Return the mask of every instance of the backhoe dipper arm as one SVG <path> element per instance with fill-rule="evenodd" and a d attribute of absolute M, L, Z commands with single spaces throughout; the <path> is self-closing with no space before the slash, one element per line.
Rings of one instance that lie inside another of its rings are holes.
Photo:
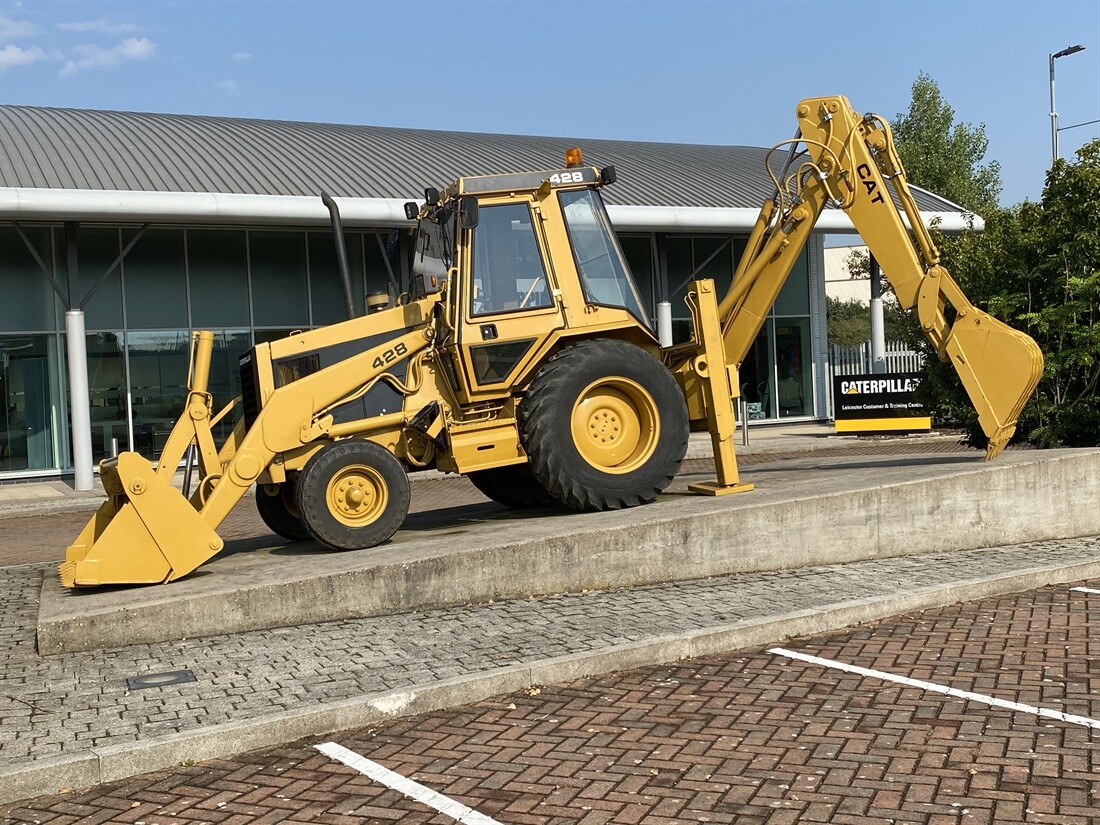
<path fill-rule="evenodd" d="M 727 294 L 719 305 L 727 362 L 740 366 L 820 215 L 829 204 L 843 208 L 885 273 L 903 309 L 916 309 L 922 328 L 941 359 L 952 363 L 978 413 L 980 426 L 989 438 L 987 457 L 994 458 L 1010 440 L 1020 413 L 1042 374 L 1042 355 L 1034 340 L 973 306 L 944 267 L 907 184 L 887 123 L 877 115 L 858 116 L 844 96 L 803 99 L 796 107 L 801 136 L 788 143 L 804 143 L 806 151 L 788 164 L 774 200 L 765 204 Z M 953 321 L 945 310 L 948 305 L 954 308 Z"/>

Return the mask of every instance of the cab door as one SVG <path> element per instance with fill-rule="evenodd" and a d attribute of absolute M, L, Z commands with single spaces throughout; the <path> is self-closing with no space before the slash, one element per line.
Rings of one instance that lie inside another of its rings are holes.
<path fill-rule="evenodd" d="M 565 326 L 557 286 L 547 257 L 539 209 L 534 197 L 506 197 L 481 199 L 477 226 L 466 236 L 459 296 L 457 334 L 453 355 L 462 389 L 471 401 L 508 395 L 512 386 L 543 353 L 555 331 Z"/>

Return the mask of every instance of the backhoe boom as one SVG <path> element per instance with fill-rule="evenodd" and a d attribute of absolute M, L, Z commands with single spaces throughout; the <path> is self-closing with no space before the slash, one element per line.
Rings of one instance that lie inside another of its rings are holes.
<path fill-rule="evenodd" d="M 973 306 L 944 267 L 909 188 L 886 121 L 876 115 L 859 116 L 843 96 L 804 99 L 797 107 L 800 136 L 790 143 L 803 143 L 806 151 L 790 160 L 772 201 L 766 202 L 729 289 L 719 306 L 727 364 L 741 365 L 819 217 L 829 204 L 844 210 L 885 272 L 902 308 L 917 311 L 920 325 L 942 361 L 951 361 L 978 413 L 979 422 L 989 439 L 987 458 L 993 459 L 1011 439 L 1020 412 L 1042 376 L 1042 354 L 1032 339 Z"/>

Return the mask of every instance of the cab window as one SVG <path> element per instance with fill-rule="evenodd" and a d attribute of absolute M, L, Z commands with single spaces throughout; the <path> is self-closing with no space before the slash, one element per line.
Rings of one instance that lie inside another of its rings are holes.
<path fill-rule="evenodd" d="M 563 192 L 559 194 L 577 268 L 586 300 L 590 303 L 625 308 L 646 326 L 650 326 L 647 315 L 643 312 L 637 289 L 627 267 L 611 224 L 599 195 L 590 189 Z"/>
<path fill-rule="evenodd" d="M 475 316 L 549 307 L 552 303 L 545 270 L 536 239 L 531 210 L 526 204 L 504 204 L 492 206 L 482 206 L 479 210 L 479 221 L 473 236 L 473 262 L 471 300 L 471 314 Z"/>

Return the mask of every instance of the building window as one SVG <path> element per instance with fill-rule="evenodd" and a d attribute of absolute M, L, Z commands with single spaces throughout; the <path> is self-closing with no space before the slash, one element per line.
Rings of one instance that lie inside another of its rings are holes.
<path fill-rule="evenodd" d="M 248 277 L 245 237 L 244 231 L 222 230 L 187 230 L 187 255 L 192 324 L 195 329 L 207 329 L 231 326 L 250 326 Z"/>
<path fill-rule="evenodd" d="M 674 344 L 689 340 L 691 333 L 690 313 L 684 300 L 695 280 L 709 278 L 715 281 L 716 295 L 720 301 L 729 287 L 734 269 L 735 242 L 732 236 L 707 236 L 695 237 L 670 235 L 665 238 L 667 269 L 667 281 L 666 288 L 672 311 Z"/>
<path fill-rule="evenodd" d="M 342 281 L 336 258 L 334 237 L 331 232 L 312 232 L 307 235 L 312 321 L 312 326 L 322 326 L 347 320 L 346 304 Z M 363 252 L 363 235 L 356 233 L 348 233 L 345 238 L 351 278 L 353 304 L 357 309 L 365 307 Z"/>
<path fill-rule="evenodd" d="M 0 300 L 0 331 L 56 330 L 55 293 L 34 257 L 14 227 L 0 228 L 0 294 L 7 296 L 18 296 L 18 300 Z M 53 234 L 49 228 L 26 227 L 22 230 L 41 262 L 54 274 Z"/>
<path fill-rule="evenodd" d="M 253 312 L 253 323 L 257 326 L 288 326 L 305 329 L 309 324 L 305 236 L 301 233 L 289 232 L 249 232 L 249 263 Z"/>
<path fill-rule="evenodd" d="M 126 377 L 125 356 L 125 338 L 122 330 L 92 332 L 86 336 L 91 431 L 93 459 L 97 461 L 112 454 L 112 444 L 117 444 L 119 450 L 126 449 L 129 442 L 128 427 L 129 394 Z"/>
<path fill-rule="evenodd" d="M 179 230 L 148 229 L 131 249 L 122 263 L 124 283 L 127 327 L 140 329 L 181 328 L 188 326 L 188 308 L 184 248 L 184 232 Z M 128 244 L 137 232 L 133 230 L 123 230 L 123 245 Z"/>
<path fill-rule="evenodd" d="M 0 332 L 0 471 L 7 472 L 56 469 L 59 465 L 61 420 L 64 415 L 59 385 L 62 366 L 58 353 L 58 336 L 54 334 L 24 334 Z"/>
<path fill-rule="evenodd" d="M 122 298 L 121 269 L 116 267 L 108 276 L 107 270 L 117 259 L 120 253 L 118 229 L 80 228 L 77 233 L 77 259 L 78 265 L 77 294 L 69 296 L 74 308 L 84 309 L 86 329 L 119 329 L 124 325 Z"/>

